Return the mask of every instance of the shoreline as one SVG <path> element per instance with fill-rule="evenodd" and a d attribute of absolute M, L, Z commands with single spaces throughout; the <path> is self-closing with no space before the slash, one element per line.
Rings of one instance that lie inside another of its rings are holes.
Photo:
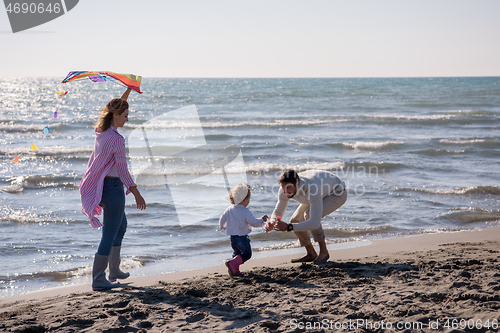
<path fill-rule="evenodd" d="M 76 332 L 148 332 L 181 332 L 185 331 L 206 332 L 222 331 L 237 332 L 256 332 L 349 331 L 362 332 L 385 331 L 424 332 L 456 332 L 460 331 L 497 332 L 500 325 L 500 262 L 499 257 L 500 227 L 478 230 L 421 235 L 404 238 L 381 239 L 368 246 L 330 251 L 330 261 L 323 265 L 289 263 L 294 254 L 250 260 L 243 268 L 247 273 L 241 277 L 230 278 L 224 266 L 128 279 L 120 288 L 99 292 L 91 291 L 90 283 L 56 288 L 0 299 L 0 330 L 7 332 L 40 332 L 53 331 Z"/>
<path fill-rule="evenodd" d="M 470 242 L 470 238 L 484 241 L 500 241 L 500 227 L 495 226 L 476 230 L 466 230 L 415 235 L 400 237 L 383 238 L 370 241 L 364 240 L 369 244 L 341 249 L 331 249 L 333 244 L 328 244 L 330 255 L 330 262 L 349 260 L 358 260 L 371 257 L 380 257 L 382 261 L 386 256 L 392 256 L 402 252 L 422 252 L 439 249 L 440 245 L 452 242 Z M 156 285 L 160 282 L 173 283 L 213 275 L 228 275 L 226 265 L 219 265 L 200 269 L 180 271 L 147 276 L 133 277 L 122 281 L 122 287 L 148 287 Z M 75 294 L 92 292 L 90 283 L 81 283 L 43 289 L 0 298 L 0 307 L 3 311 L 5 305 L 55 297 L 62 297 Z M 301 254 L 287 254 L 257 258 L 252 258 L 246 263 L 241 266 L 242 270 L 248 272 L 257 269 L 275 267 L 284 268 L 301 266 L 297 263 L 293 264 L 289 261 Z"/>
<path fill-rule="evenodd" d="M 487 229 L 500 228 L 500 226 L 494 225 L 493 226 L 479 227 L 470 229 L 454 230 L 439 230 L 423 233 L 415 233 L 395 235 L 390 235 L 386 237 L 380 235 L 364 239 L 352 240 L 348 240 L 340 242 L 326 243 L 330 253 L 330 261 L 335 260 L 331 253 L 337 253 L 342 250 L 347 250 L 357 248 L 363 248 L 379 241 L 385 241 L 393 239 L 402 239 L 422 236 L 463 232 L 470 232 Z M 44 288 L 38 288 L 29 289 L 20 293 L 16 293 L 6 296 L 0 296 L 0 307 L 8 299 L 20 299 L 18 300 L 30 299 L 30 294 L 39 294 L 46 298 L 46 293 L 49 298 L 52 290 L 57 294 L 61 292 L 68 294 L 68 292 L 60 291 L 68 288 L 74 288 L 78 292 L 85 292 L 91 290 L 90 286 L 87 291 L 83 286 L 90 285 L 90 276 L 86 282 L 85 277 L 74 277 L 70 283 L 62 283 L 59 285 L 54 285 Z M 132 281 L 139 281 L 153 279 L 156 276 L 165 276 L 167 280 L 174 280 L 179 279 L 175 276 L 180 276 L 180 279 L 188 278 L 190 273 L 194 273 L 193 277 L 204 273 L 227 272 L 227 268 L 222 264 L 194 269 L 174 270 L 167 272 L 159 272 L 149 275 L 144 273 L 145 266 L 135 277 L 133 275 L 122 284 L 130 285 Z M 265 261 L 270 258 L 278 257 L 282 257 L 289 261 L 293 258 L 301 256 L 304 252 L 302 247 L 298 246 L 284 249 L 276 249 L 269 251 L 254 251 L 253 255 L 250 262 L 242 265 L 242 269 L 252 269 L 266 266 Z M 135 274 L 132 269 L 131 274 Z M 317 248 L 317 243 L 314 247 Z"/>

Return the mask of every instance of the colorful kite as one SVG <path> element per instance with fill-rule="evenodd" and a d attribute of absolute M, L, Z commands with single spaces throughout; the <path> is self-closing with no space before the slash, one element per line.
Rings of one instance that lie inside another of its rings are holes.
<path fill-rule="evenodd" d="M 66 95 L 67 93 L 68 95 L 68 91 L 62 92 L 64 91 L 58 91 L 55 93 L 59 94 L 59 97 L 62 97 Z"/>
<path fill-rule="evenodd" d="M 140 90 L 140 86 L 142 77 L 131 74 L 119 74 L 111 72 L 105 71 L 71 71 L 67 76 L 62 82 L 63 83 L 85 79 L 87 78 L 94 82 L 99 82 L 110 81 L 115 83 L 120 84 L 120 83 L 126 87 L 130 88 L 142 94 Z"/>

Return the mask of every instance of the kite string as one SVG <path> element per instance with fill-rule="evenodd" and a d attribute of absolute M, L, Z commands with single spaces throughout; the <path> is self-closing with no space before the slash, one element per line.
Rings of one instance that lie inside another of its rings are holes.
<path fill-rule="evenodd" d="M 62 103 L 62 100 L 60 104 L 60 105 L 56 107 L 55 111 L 54 111 L 53 115 L 50 119 L 47 125 L 43 130 L 44 134 L 48 134 L 50 129 L 53 129 L 50 126 L 52 120 L 58 117 L 58 112 L 60 107 Z"/>
<path fill-rule="evenodd" d="M 48 134 L 50 129 L 52 129 L 50 126 L 52 120 L 58 117 L 58 112 L 61 106 L 62 106 L 62 102 L 61 100 L 58 107 L 57 105 L 53 115 L 50 119 L 46 127 L 44 127 L 43 132 L 44 134 Z M 31 150 L 35 151 L 39 150 L 38 149 L 34 143 L 31 146 Z M 19 155 L 14 158 L 14 162 L 17 163 L 18 163 L 19 159 Z M 67 93 L 59 97 L 62 97 L 64 96 L 68 93 L 66 92 Z"/>

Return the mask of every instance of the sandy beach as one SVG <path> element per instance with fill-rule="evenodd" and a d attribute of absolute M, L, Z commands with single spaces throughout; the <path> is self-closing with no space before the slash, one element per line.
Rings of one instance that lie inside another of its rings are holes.
<path fill-rule="evenodd" d="M 413 237 L 378 240 L 368 246 L 351 249 L 330 251 L 330 261 L 322 266 L 289 263 L 292 256 L 282 256 L 251 260 L 241 267 L 247 272 L 244 277 L 230 278 L 224 265 L 207 269 L 128 279 L 121 288 L 105 292 L 92 292 L 89 285 L 74 285 L 0 299 L 1 318 L 0 329 L 5 332 L 165 332 L 192 331 L 198 332 L 221 331 L 239 332 L 402 331 L 408 332 L 453 331 L 497 332 L 500 316 L 500 269 L 498 259 L 500 227 L 471 231 L 422 235 Z"/>

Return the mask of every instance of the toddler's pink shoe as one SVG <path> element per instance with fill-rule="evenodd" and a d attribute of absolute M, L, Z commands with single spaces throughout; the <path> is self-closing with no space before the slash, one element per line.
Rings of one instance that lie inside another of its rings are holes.
<path fill-rule="evenodd" d="M 239 271 L 239 266 L 244 263 L 243 262 L 241 255 L 237 255 L 232 259 L 225 262 L 226 267 L 227 265 L 229 275 L 232 276 L 239 276 L 243 275 L 243 273 Z"/>

